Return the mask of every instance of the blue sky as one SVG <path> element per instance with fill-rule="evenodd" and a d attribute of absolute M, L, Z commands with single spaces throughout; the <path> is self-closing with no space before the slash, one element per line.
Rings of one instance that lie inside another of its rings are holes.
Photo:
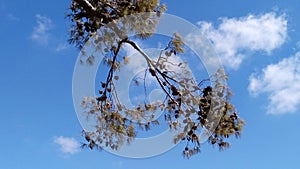
<path fill-rule="evenodd" d="M 203 2 L 196 0 L 188 0 L 183 2 L 167 0 L 163 1 L 168 7 L 168 13 L 181 17 L 198 26 L 212 43 L 222 59 L 230 78 L 229 82 L 234 93 L 233 101 L 242 116 L 247 122 L 241 140 L 231 140 L 232 147 L 222 152 L 205 144 L 202 147 L 202 153 L 193 157 L 189 160 L 183 159 L 181 153 L 183 146 L 179 145 L 173 149 L 156 157 L 138 160 L 119 157 L 103 151 L 99 152 L 79 149 L 81 127 L 74 110 L 72 99 L 72 78 L 74 67 L 79 51 L 67 43 L 69 22 L 64 18 L 70 0 L 52 1 L 18 0 L 12 1 L 0 0 L 0 18 L 1 56 L 0 69 L 1 117 L 0 164 L 1 168 L 14 169 L 51 168 L 62 169 L 71 168 L 75 169 L 92 168 L 120 169 L 125 168 L 185 168 L 232 169 L 299 168 L 299 154 L 300 148 L 297 142 L 300 138 L 298 130 L 300 119 L 300 53 L 300 19 L 299 2 L 292 0 L 281 1 L 277 0 L 252 1 L 232 0 L 223 1 L 219 0 L 212 0 L 208 2 Z"/>

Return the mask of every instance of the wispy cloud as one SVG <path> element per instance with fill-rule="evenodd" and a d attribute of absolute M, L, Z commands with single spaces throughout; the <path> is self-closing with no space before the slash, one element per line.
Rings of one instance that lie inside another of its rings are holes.
<path fill-rule="evenodd" d="M 38 14 L 34 17 L 36 17 L 36 26 L 35 26 L 33 31 L 31 35 L 31 39 L 34 41 L 35 41 L 40 44 L 46 45 L 48 42 L 50 37 L 50 33 L 49 32 L 52 28 L 53 27 L 53 23 L 51 19 L 47 17 L 43 16 L 39 14 Z"/>
<path fill-rule="evenodd" d="M 54 139 L 54 143 L 58 144 L 60 147 L 60 151 L 63 153 L 68 155 L 71 154 L 71 155 L 76 153 L 80 151 L 80 145 L 78 141 L 77 141 L 73 138 L 66 137 L 60 136 L 59 137 L 55 137 Z"/>
<path fill-rule="evenodd" d="M 68 48 L 69 48 L 68 44 L 64 43 L 60 43 L 56 48 L 55 50 L 56 52 L 60 52 L 67 49 Z"/>
<path fill-rule="evenodd" d="M 284 59 L 278 63 L 269 65 L 263 69 L 261 73 L 257 74 L 252 74 L 250 77 L 250 83 L 248 89 L 250 93 L 254 95 L 258 95 L 262 93 L 267 93 L 269 98 L 269 103 L 267 111 L 268 114 L 283 114 L 296 112 L 298 107 L 300 106 L 300 51 L 298 53 L 291 57 Z"/>
<path fill-rule="evenodd" d="M 204 36 L 212 42 L 217 53 L 221 58 L 224 65 L 237 70 L 242 62 L 246 57 L 245 53 L 251 51 L 263 51 L 269 54 L 275 49 L 280 47 L 287 39 L 287 20 L 284 14 L 278 16 L 275 12 L 271 12 L 260 15 L 253 15 L 251 14 L 247 16 L 238 18 L 221 18 L 221 23 L 216 28 L 211 22 L 199 21 L 198 24 Z"/>
<path fill-rule="evenodd" d="M 123 161 L 117 161 L 113 163 L 112 164 L 112 168 L 116 169 L 120 169 L 123 168 L 124 164 Z"/>
<path fill-rule="evenodd" d="M 9 13 L 8 15 L 7 13 L 7 17 L 9 21 L 13 21 L 16 22 L 20 21 L 20 18 L 16 16 L 13 14 Z"/>

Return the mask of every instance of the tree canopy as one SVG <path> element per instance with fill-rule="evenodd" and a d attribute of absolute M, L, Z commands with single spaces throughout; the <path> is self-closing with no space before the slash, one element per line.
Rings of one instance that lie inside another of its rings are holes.
<path fill-rule="evenodd" d="M 232 136 L 240 137 L 244 123 L 231 101 L 232 92 L 227 84 L 228 77 L 225 72 L 221 67 L 214 75 L 200 81 L 195 80 L 192 76 L 187 63 L 183 62 L 177 63 L 172 62 L 170 58 L 182 55 L 188 55 L 185 51 L 185 43 L 180 34 L 174 32 L 173 36 L 161 51 L 156 60 L 151 57 L 138 46 L 137 42 L 132 40 L 132 35 L 142 41 L 151 37 L 159 21 L 160 16 L 166 10 L 166 6 L 161 4 L 158 0 L 72 0 L 68 15 L 71 22 L 69 42 L 82 50 L 84 45 L 91 39 L 98 51 L 105 56 L 105 62 L 108 67 L 107 77 L 100 84 L 98 94 L 96 98 L 86 96 L 81 103 L 88 115 L 95 117 L 97 122 L 96 130 L 92 132 L 88 131 L 82 131 L 86 142 L 82 146 L 92 148 L 90 149 L 108 147 L 116 150 L 120 148 L 125 142 L 130 143 L 137 135 L 137 130 L 155 130 L 155 126 L 163 123 L 167 123 L 170 129 L 181 131 L 174 138 L 173 143 L 186 142 L 183 152 L 184 157 L 189 157 L 200 152 L 200 133 L 203 132 L 208 136 L 208 143 L 212 145 L 217 145 L 220 150 L 229 147 L 228 138 Z M 121 103 L 118 97 L 118 93 L 115 89 L 115 84 L 121 77 L 117 76 L 116 72 L 131 61 L 123 54 L 120 51 L 125 44 L 132 47 L 144 58 L 147 63 L 145 74 L 154 78 L 166 96 L 165 100 L 153 102 L 143 100 L 133 108 L 129 108 Z M 154 114 L 158 110 L 164 111 L 164 120 L 160 121 L 154 118 Z M 81 60 L 82 64 L 93 64 L 93 56 L 89 56 Z M 178 71 L 168 68 L 170 64 L 175 65 L 178 69 Z M 125 17 L 129 17 L 126 19 L 121 19 Z"/>

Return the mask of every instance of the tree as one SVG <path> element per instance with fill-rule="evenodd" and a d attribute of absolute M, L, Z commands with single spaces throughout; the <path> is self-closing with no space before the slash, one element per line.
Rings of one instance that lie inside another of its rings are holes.
<path fill-rule="evenodd" d="M 106 63 L 108 67 L 108 72 L 105 80 L 100 83 L 99 96 L 95 98 L 86 97 L 82 102 L 82 106 L 90 116 L 96 117 L 97 121 L 96 131 L 93 132 L 83 131 L 83 135 L 86 141 L 83 145 L 92 149 L 97 148 L 110 147 L 113 149 L 119 149 L 126 141 L 129 143 L 137 136 L 137 129 L 150 130 L 153 125 L 157 125 L 162 122 L 154 119 L 154 112 L 159 109 L 164 111 L 164 122 L 168 124 L 170 129 L 175 130 L 181 129 L 179 134 L 174 136 L 174 143 L 182 141 L 186 142 L 186 147 L 184 148 L 183 155 L 189 157 L 200 152 L 199 132 L 203 131 L 207 131 L 209 145 L 218 145 L 220 150 L 229 147 L 229 143 L 226 140 L 233 135 L 240 137 L 244 122 L 239 116 L 234 106 L 229 102 L 232 94 L 227 83 L 228 78 L 223 69 L 220 68 L 214 75 L 198 82 L 192 77 L 187 63 L 173 63 L 169 58 L 179 55 L 185 55 L 185 44 L 180 35 L 176 31 L 164 49 L 160 53 L 156 61 L 146 54 L 129 35 L 133 34 L 142 41 L 151 37 L 159 21 L 161 14 L 166 10 L 166 6 L 160 4 L 158 0 L 72 0 L 68 16 L 71 21 L 70 37 L 69 42 L 82 50 L 84 45 L 91 39 L 99 52 L 105 55 Z M 121 67 L 131 61 L 120 52 L 122 47 L 126 44 L 131 46 L 140 53 L 147 63 L 144 80 L 147 81 L 146 76 L 150 76 L 154 78 L 167 97 L 164 101 L 151 102 L 144 100 L 133 108 L 128 108 L 119 101 L 118 94 L 115 88 L 115 84 L 121 77 L 116 75 L 116 71 L 121 71 Z M 93 64 L 93 56 L 88 56 L 86 60 L 82 59 L 82 64 Z M 180 71 L 175 71 L 168 68 L 170 64 L 175 65 Z M 208 84 L 209 81 L 215 85 Z M 127 16 L 127 19 L 121 19 Z"/>

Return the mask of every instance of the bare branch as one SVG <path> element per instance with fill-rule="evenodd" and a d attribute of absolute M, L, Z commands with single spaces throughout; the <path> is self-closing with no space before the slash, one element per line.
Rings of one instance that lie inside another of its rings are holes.
<path fill-rule="evenodd" d="M 88 8 L 93 11 L 95 12 L 96 10 L 97 9 L 93 6 L 91 4 L 88 0 L 72 0 L 77 3 L 81 6 L 83 6 L 86 10 Z"/>

